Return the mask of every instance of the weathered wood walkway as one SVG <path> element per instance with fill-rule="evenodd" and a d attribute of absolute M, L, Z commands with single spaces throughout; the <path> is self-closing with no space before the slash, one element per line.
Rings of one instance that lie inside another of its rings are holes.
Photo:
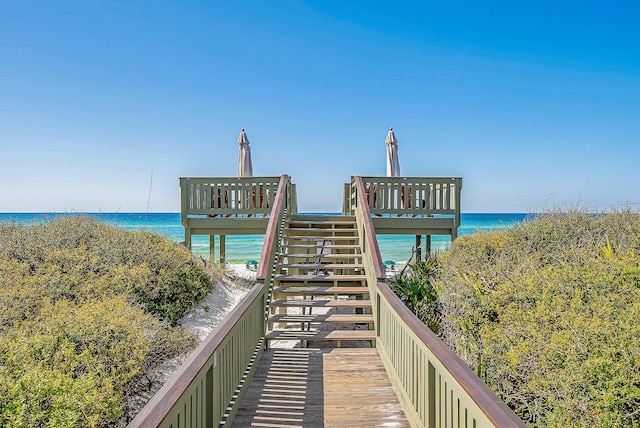
<path fill-rule="evenodd" d="M 372 348 L 327 348 L 321 349 L 269 349 L 264 352 L 234 422 L 233 427 L 410 427 L 376 349 Z"/>

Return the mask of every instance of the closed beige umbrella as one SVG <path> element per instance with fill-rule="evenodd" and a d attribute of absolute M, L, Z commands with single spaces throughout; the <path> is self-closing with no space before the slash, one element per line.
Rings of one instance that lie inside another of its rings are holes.
<path fill-rule="evenodd" d="M 238 173 L 239 177 L 251 177 L 253 176 L 251 155 L 251 151 L 249 145 L 249 141 L 246 134 L 243 128 L 238 139 L 239 150 L 238 163 Z"/>
<path fill-rule="evenodd" d="M 392 128 L 390 128 L 385 141 L 387 148 L 387 177 L 396 177 L 400 176 L 400 168 L 398 154 L 398 143 L 395 135 Z"/>

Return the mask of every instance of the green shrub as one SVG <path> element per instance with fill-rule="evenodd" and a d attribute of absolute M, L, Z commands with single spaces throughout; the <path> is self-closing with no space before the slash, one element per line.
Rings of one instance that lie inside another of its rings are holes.
<path fill-rule="evenodd" d="M 441 258 L 438 278 L 433 282 L 438 290 L 438 302 L 441 313 L 441 336 L 530 426 L 640 426 L 640 322 L 640 214 L 626 209 L 604 215 L 596 215 L 578 210 L 550 213 L 503 232 L 483 233 L 457 239 Z"/>
<path fill-rule="evenodd" d="M 437 308 L 437 293 L 433 286 L 432 281 L 437 270 L 438 264 L 437 257 L 429 258 L 425 261 L 417 261 L 410 264 L 408 271 L 403 270 L 401 273 L 390 281 L 391 287 L 395 293 L 411 311 L 433 331 L 437 334 L 439 327 L 439 314 Z"/>
<path fill-rule="evenodd" d="M 197 342 L 196 337 L 171 324 L 206 295 L 211 287 L 211 277 L 187 250 L 164 238 L 145 232 L 128 232 L 102 224 L 88 217 L 63 218 L 37 225 L 0 224 L 0 343 L 4 343 L 0 350 L 0 426 L 100 427 L 121 424 L 131 416 L 129 407 L 131 391 L 136 390 L 150 368 L 194 347 Z"/>
<path fill-rule="evenodd" d="M 177 321 L 193 304 L 206 296 L 210 289 L 210 278 L 200 265 L 194 262 L 189 251 L 166 238 L 147 232 L 129 232 L 105 225 L 87 216 L 74 216 L 61 218 L 41 224 L 30 226 L 14 224 L 0 224 L 0 261 L 10 261 L 13 267 L 29 273 L 25 280 L 37 282 L 37 286 L 45 291 L 48 297 L 73 299 L 90 294 L 97 296 L 103 293 L 127 293 L 150 311 L 172 322 Z"/>

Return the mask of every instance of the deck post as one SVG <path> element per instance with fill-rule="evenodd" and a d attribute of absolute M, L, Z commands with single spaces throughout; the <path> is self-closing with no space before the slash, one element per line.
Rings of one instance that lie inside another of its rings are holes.
<path fill-rule="evenodd" d="M 431 235 L 426 235 L 425 238 L 425 257 L 431 258 Z"/>
<path fill-rule="evenodd" d="M 212 265 L 216 263 L 216 235 L 209 235 L 209 261 Z"/>
<path fill-rule="evenodd" d="M 192 240 L 191 229 L 187 227 L 185 227 L 185 245 L 187 249 L 191 250 L 192 248 Z"/>
<path fill-rule="evenodd" d="M 219 236 L 220 242 L 220 266 L 224 268 L 226 261 L 226 256 L 225 245 L 226 237 L 225 235 L 221 235 Z"/>
<path fill-rule="evenodd" d="M 421 243 L 421 239 L 422 235 L 416 235 L 416 242 L 415 246 L 416 250 L 416 260 L 417 262 L 421 261 L 422 255 Z"/>

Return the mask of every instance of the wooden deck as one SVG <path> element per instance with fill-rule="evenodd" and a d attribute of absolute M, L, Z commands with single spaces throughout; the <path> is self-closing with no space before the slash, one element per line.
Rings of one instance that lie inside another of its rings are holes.
<path fill-rule="evenodd" d="M 376 349 L 368 348 L 335 348 L 330 349 L 271 349 L 264 351 L 245 397 L 235 418 L 233 427 L 410 427 Z"/>

